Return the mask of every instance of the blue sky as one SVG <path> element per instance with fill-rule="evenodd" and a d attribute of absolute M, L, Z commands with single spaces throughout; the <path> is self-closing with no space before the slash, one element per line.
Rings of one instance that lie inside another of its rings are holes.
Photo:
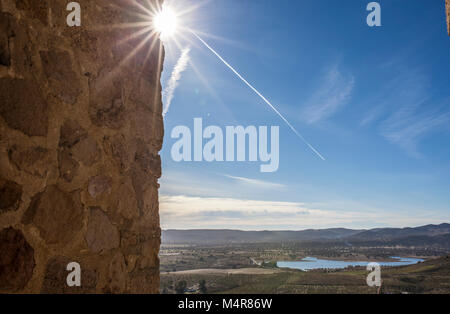
<path fill-rule="evenodd" d="M 181 17 L 180 24 L 194 29 L 285 115 L 299 132 L 325 156 L 325 161 L 318 158 L 284 123 L 277 115 L 204 46 L 190 34 L 182 31 L 173 39 L 166 39 L 166 57 L 162 82 L 165 87 L 183 48 L 190 47 L 189 64 L 181 76 L 165 121 L 165 138 L 162 152 L 163 170 L 160 194 L 161 225 L 164 229 L 215 228 L 255 230 L 322 228 L 334 227 L 365 228 L 390 226 L 403 227 L 450 221 L 450 38 L 446 33 L 444 1 L 403 0 L 380 1 L 382 12 L 382 27 L 369 28 L 366 23 L 368 0 L 210 0 Z M 221 126 L 280 125 L 280 167 L 276 173 L 259 173 L 260 163 L 242 163 L 174 162 L 169 153 L 176 140 L 170 137 L 172 129 L 179 125 L 193 126 L 193 118 L 203 117 L 203 124 Z M 189 8 L 201 1 L 175 0 L 167 3 L 177 10 Z"/>

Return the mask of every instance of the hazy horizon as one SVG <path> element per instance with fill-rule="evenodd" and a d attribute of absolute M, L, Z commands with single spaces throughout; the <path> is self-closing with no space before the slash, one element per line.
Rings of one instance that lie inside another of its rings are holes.
<path fill-rule="evenodd" d="M 371 228 L 353 229 L 337 227 L 331 228 L 308 229 L 299 229 L 267 230 L 262 229 L 258 230 L 254 230 L 232 229 L 160 229 L 163 231 L 233 231 L 256 232 L 292 232 L 307 231 L 312 230 L 317 231 L 335 229 L 344 229 L 358 231 L 366 231 L 376 229 L 385 229 L 383 228 Z M 423 227 L 428 226 L 434 226 L 449 225 L 450 222 L 443 222 L 439 224 L 432 224 L 412 226 L 396 227 L 384 227 L 391 229 L 407 229 Z"/>

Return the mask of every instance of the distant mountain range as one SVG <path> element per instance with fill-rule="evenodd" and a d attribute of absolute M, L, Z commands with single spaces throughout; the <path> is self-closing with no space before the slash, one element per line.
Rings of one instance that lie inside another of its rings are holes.
<path fill-rule="evenodd" d="M 387 244 L 408 245 L 432 245 L 436 243 L 441 245 L 450 247 L 450 224 L 444 224 L 438 225 L 430 225 L 413 228 L 382 228 L 367 230 L 354 230 L 341 228 L 317 230 L 289 231 L 250 231 L 228 230 L 164 230 L 162 233 L 162 244 L 220 244 L 253 243 L 270 243 L 293 242 L 341 242 L 359 244 L 379 244 L 383 243 Z"/>

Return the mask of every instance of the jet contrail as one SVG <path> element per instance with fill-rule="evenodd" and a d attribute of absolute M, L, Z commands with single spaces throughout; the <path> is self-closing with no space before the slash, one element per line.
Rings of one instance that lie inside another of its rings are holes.
<path fill-rule="evenodd" d="M 188 64 L 189 58 L 190 47 L 186 47 L 188 48 L 183 49 L 181 55 L 176 64 L 173 70 L 170 78 L 167 83 L 166 87 L 162 93 L 164 107 L 163 112 L 163 116 L 165 116 L 170 108 L 171 102 L 174 96 L 175 89 L 177 88 L 182 72 L 184 72 Z"/>
<path fill-rule="evenodd" d="M 225 60 L 210 46 L 201 38 L 195 32 L 191 31 L 191 33 L 209 49 L 213 53 L 236 75 L 266 103 L 273 110 L 304 143 L 319 157 L 323 160 L 325 160 L 325 158 L 306 140 L 292 125 L 267 99 L 242 76 Z"/>

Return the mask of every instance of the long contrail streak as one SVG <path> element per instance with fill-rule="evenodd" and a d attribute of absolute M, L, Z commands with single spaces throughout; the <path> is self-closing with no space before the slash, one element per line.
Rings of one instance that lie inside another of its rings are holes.
<path fill-rule="evenodd" d="M 192 34 L 201 42 L 214 54 L 236 75 L 266 103 L 288 126 L 315 154 L 323 160 L 325 160 L 325 158 L 306 140 L 292 125 L 272 104 L 269 100 L 268 100 L 242 76 L 225 60 L 210 46 L 201 38 L 195 32 L 191 31 Z"/>
<path fill-rule="evenodd" d="M 172 72 L 170 79 L 168 80 L 167 87 L 163 90 L 162 94 L 164 106 L 163 113 L 163 117 L 167 114 L 174 96 L 175 91 L 179 84 L 179 81 L 183 72 L 185 71 L 189 61 L 189 57 L 190 47 L 186 47 L 188 48 L 183 49 L 181 55 L 176 64 Z"/>

